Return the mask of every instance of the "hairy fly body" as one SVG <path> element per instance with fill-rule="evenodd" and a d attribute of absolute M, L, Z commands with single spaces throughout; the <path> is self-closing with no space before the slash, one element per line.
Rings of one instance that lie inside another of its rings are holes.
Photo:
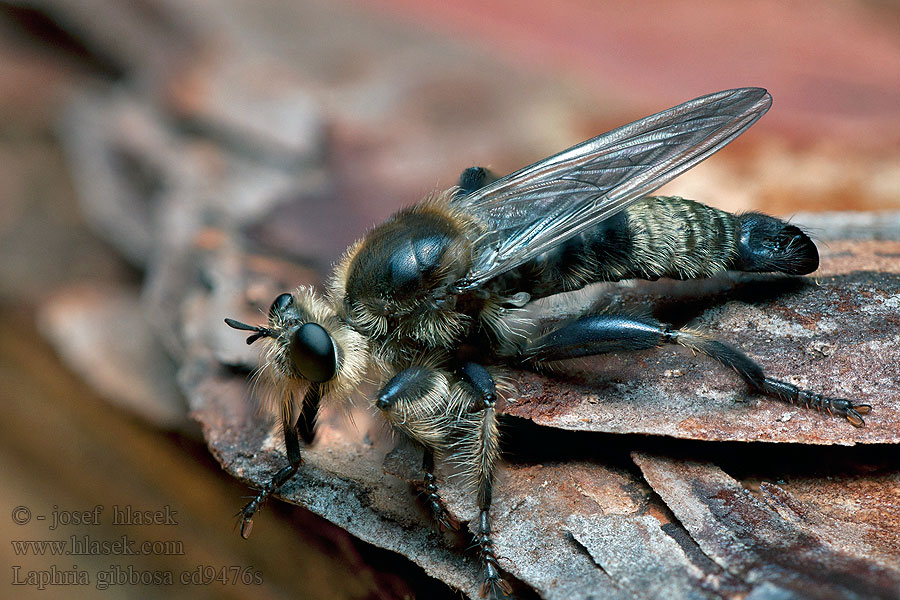
<path fill-rule="evenodd" d="M 805 275 L 818 268 L 818 250 L 805 232 L 781 220 L 758 213 L 735 215 L 682 198 L 646 195 L 730 142 L 768 111 L 772 99 L 764 89 L 744 88 L 704 96 L 606 133 L 499 179 L 480 167 L 465 170 L 457 186 L 398 212 L 349 248 L 335 269 L 324 297 L 306 288 L 275 298 L 264 327 L 225 319 L 230 326 L 252 332 L 247 342 L 264 342 L 259 378 L 267 382 L 281 408 L 288 462 L 242 511 L 242 535 L 249 535 L 253 516 L 263 502 L 295 474 L 301 462 L 301 441 L 314 441 L 313 421 L 320 403 L 346 402 L 369 373 L 383 382 L 371 404 L 395 429 L 424 447 L 424 481 L 429 505 L 441 526 L 455 525 L 442 506 L 434 471 L 435 457 L 459 463 L 475 489 L 480 511 L 474 540 L 483 568 L 482 595 L 497 596 L 509 591 L 493 548 L 490 517 L 494 471 L 499 452 L 496 400 L 504 392 L 503 365 L 535 367 L 545 363 L 603 353 L 635 351 L 674 343 L 697 351 L 736 371 L 754 392 L 845 418 L 859 428 L 870 406 L 824 396 L 766 376 L 760 365 L 736 348 L 694 330 L 671 328 L 653 318 L 611 313 L 583 315 L 548 332 L 540 332 L 527 309 L 536 300 L 603 281 L 668 278 L 687 279 L 708 277 L 727 270 Z"/>

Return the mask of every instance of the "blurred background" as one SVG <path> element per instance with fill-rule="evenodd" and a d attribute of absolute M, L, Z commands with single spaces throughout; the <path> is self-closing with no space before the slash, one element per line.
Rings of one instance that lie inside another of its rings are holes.
<path fill-rule="evenodd" d="M 288 273 L 297 281 L 316 282 L 352 240 L 397 208 L 454 183 L 462 168 L 483 164 L 502 174 L 629 121 L 712 91 L 749 85 L 767 87 L 775 99 L 771 112 L 725 152 L 679 178 L 664 190 L 733 211 L 758 210 L 802 220 L 808 214 L 859 210 L 863 214 L 822 216 L 888 237 L 900 207 L 900 4 L 875 0 L 721 3 L 695 1 L 623 3 L 564 0 L 554 3 L 409 0 L 338 1 L 0 0 L 0 368 L 2 372 L 0 442 L 5 517 L 0 520 L 4 541 L 101 538 L 183 542 L 180 551 L 131 556 L 86 555 L 55 559 L 19 544 L 2 544 L 6 575 L 4 596 L 53 598 L 140 597 L 369 598 L 456 597 L 406 559 L 357 540 L 307 511 L 275 502 L 266 507 L 267 533 L 242 542 L 231 519 L 248 487 L 224 473 L 206 448 L 200 427 L 190 419 L 187 397 L 203 359 L 245 353 L 239 338 L 215 355 L 204 354 L 203 337 L 231 334 L 220 322 L 234 306 L 190 303 L 198 286 L 228 291 L 229 255 L 249 249 L 266 258 L 253 264 L 257 274 Z M 146 512 L 177 511 L 177 524 L 112 525 L 113 505 Z M 203 586 L 132 580 L 135 572 L 197 572 Z M 27 577 L 52 577 L 51 564 L 75 578 L 89 572 L 92 585 L 38 585 Z M 103 504 L 102 524 L 65 524 Z M 258 289 L 232 289 L 232 297 L 273 298 L 263 283 Z M 119 580 L 103 592 L 95 588 L 99 571 Z M 234 581 L 238 577 L 262 573 L 262 583 Z M 46 529 L 54 514 L 63 515 L 59 529 Z M 198 270 L 211 253 L 221 262 Z"/>

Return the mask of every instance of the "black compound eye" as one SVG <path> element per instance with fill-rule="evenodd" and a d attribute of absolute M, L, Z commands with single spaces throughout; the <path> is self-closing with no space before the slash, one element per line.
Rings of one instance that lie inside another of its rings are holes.
<path fill-rule="evenodd" d="M 283 312 L 293 304 L 293 296 L 289 293 L 284 293 L 275 298 L 275 299 L 270 307 L 268 314 L 271 317 L 278 313 Z"/>
<path fill-rule="evenodd" d="M 301 375 L 313 383 L 322 383 L 334 378 L 336 371 L 336 353 L 334 343 L 329 333 L 322 327 L 315 323 L 306 323 L 300 327 L 292 334 L 290 345 L 291 356 L 294 366 Z"/>

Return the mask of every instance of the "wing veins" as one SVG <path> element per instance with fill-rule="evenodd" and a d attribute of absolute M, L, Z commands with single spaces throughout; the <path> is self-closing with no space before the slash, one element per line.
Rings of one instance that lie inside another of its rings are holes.
<path fill-rule="evenodd" d="M 473 288 L 500 274 L 525 262 L 610 217 L 726 145 L 750 126 L 769 109 L 771 97 L 759 87 L 723 91 L 698 98 L 598 136 L 510 174 L 460 199 L 460 206 L 483 222 L 487 230 L 474 243 L 473 265 L 466 277 L 453 287 L 458 291 Z"/>

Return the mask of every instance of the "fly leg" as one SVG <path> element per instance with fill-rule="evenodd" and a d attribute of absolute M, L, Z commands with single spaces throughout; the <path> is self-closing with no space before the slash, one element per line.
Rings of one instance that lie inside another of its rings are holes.
<path fill-rule="evenodd" d="M 722 364 L 735 370 L 753 390 L 773 398 L 835 416 L 846 418 L 854 427 L 865 427 L 863 416 L 871 411 L 871 406 L 867 404 L 856 404 L 847 399 L 827 397 L 812 391 L 799 388 L 792 384 L 765 376 L 760 366 L 736 348 L 706 336 L 701 332 L 682 329 L 672 332 L 673 342 L 712 357 Z"/>
<path fill-rule="evenodd" d="M 459 192 L 460 196 L 464 196 L 473 192 L 498 179 L 494 173 L 483 167 L 470 167 L 463 171 L 460 176 L 458 184 Z"/>
<path fill-rule="evenodd" d="M 448 375 L 442 370 L 426 366 L 412 366 L 401 371 L 389 380 L 377 394 L 375 405 L 390 424 L 425 447 L 426 491 L 436 494 L 436 487 L 428 489 L 430 469 L 429 459 L 433 461 L 433 451 L 442 454 L 451 447 L 451 440 L 456 440 L 453 450 L 453 458 L 460 460 L 477 485 L 480 514 L 474 542 L 483 566 L 484 580 L 481 591 L 495 599 L 510 589 L 507 583 L 500 577 L 498 561 L 494 552 L 489 513 L 491 503 L 494 468 L 498 454 L 498 436 L 495 406 L 496 394 L 494 380 L 485 368 L 473 363 L 462 363 L 456 372 L 462 394 L 451 393 Z M 461 404 L 455 404 L 451 397 L 461 399 Z"/>
<path fill-rule="evenodd" d="M 439 493 L 435 473 L 434 450 L 445 447 L 450 427 L 447 417 L 446 404 L 449 393 L 446 379 L 440 371 L 429 367 L 415 366 L 402 370 L 390 379 L 378 393 L 375 404 L 388 422 L 424 447 L 423 465 L 426 500 L 435 520 L 441 528 L 458 529 L 458 523 L 446 511 Z"/>
<path fill-rule="evenodd" d="M 423 457 L 424 483 L 424 488 L 426 495 L 426 500 L 431 511 L 434 519 L 442 530 L 447 529 L 458 530 L 459 524 L 446 510 L 439 492 L 437 484 L 437 479 L 434 473 L 435 464 L 434 461 L 434 454 L 431 449 L 425 448 Z"/>
<path fill-rule="evenodd" d="M 305 396 L 301 412 L 296 424 L 292 424 L 288 418 L 284 417 L 282 421 L 287 456 L 289 464 L 277 472 L 267 484 L 259 491 L 255 497 L 240 510 L 239 515 L 241 519 L 241 536 L 246 540 L 251 533 L 253 524 L 252 519 L 264 503 L 273 493 L 277 493 L 280 489 L 298 470 L 302 460 L 301 456 L 300 441 L 301 436 L 307 444 L 311 444 L 314 438 L 313 426 L 320 399 L 319 387 L 315 384 L 311 384 Z"/>
<path fill-rule="evenodd" d="M 758 364 L 737 348 L 709 337 L 701 332 L 688 329 L 671 329 L 655 319 L 615 315 L 595 315 L 580 318 L 556 330 L 542 336 L 523 352 L 523 356 L 527 361 L 542 362 L 562 360 L 610 352 L 633 351 L 656 347 L 666 344 L 676 344 L 704 354 L 735 371 L 754 391 L 776 399 L 845 418 L 857 428 L 865 425 L 862 415 L 867 414 L 872 407 L 867 404 L 856 404 L 849 400 L 824 396 L 766 376 Z"/>
<path fill-rule="evenodd" d="M 474 540 L 482 564 L 484 580 L 480 592 L 483 597 L 496 598 L 508 595 L 512 592 L 510 585 L 501 576 L 497 557 L 495 553 L 489 512 L 492 501 L 495 465 L 499 454 L 499 436 L 496 411 L 496 387 L 492 376 L 483 366 L 470 362 L 465 362 L 457 369 L 457 374 L 471 396 L 470 413 L 478 418 L 473 420 L 473 425 L 465 434 L 462 451 L 466 463 L 471 469 L 477 485 L 477 499 L 479 510 L 478 524 Z"/>

